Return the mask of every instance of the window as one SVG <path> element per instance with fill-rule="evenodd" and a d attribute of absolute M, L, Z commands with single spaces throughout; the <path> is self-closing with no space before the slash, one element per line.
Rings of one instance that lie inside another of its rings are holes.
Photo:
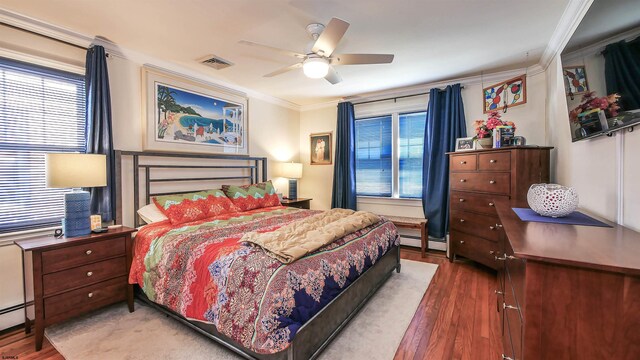
<path fill-rule="evenodd" d="M 358 196 L 369 196 L 411 198 L 420 198 L 422 193 L 422 164 L 424 133 L 426 121 L 426 112 L 414 112 L 410 113 L 396 113 L 384 116 L 357 119 L 355 123 L 356 153 L 356 191 Z"/>
<path fill-rule="evenodd" d="M 85 88 L 83 76 L 0 58 L 0 232 L 9 232 L 58 224 L 64 213 L 64 193 L 71 191 L 67 189 L 47 189 L 45 185 L 45 173 L 44 154 L 48 152 L 85 152 Z"/>

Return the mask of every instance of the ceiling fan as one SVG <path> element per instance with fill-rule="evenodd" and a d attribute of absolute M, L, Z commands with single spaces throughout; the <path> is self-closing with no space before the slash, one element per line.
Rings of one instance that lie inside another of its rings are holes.
<path fill-rule="evenodd" d="M 333 52 L 347 30 L 350 24 L 343 20 L 336 18 L 332 18 L 326 27 L 322 24 L 316 23 L 309 24 L 306 29 L 313 39 L 308 45 L 304 53 L 300 53 L 246 41 L 240 41 L 241 44 L 258 47 L 275 51 L 300 59 L 301 61 L 292 65 L 277 70 L 263 76 L 265 77 L 272 77 L 296 69 L 302 68 L 305 75 L 310 78 L 324 78 L 332 84 L 336 84 L 342 81 L 341 77 L 335 70 L 333 66 L 339 65 L 383 64 L 392 62 L 395 56 L 391 54 L 334 54 Z"/>

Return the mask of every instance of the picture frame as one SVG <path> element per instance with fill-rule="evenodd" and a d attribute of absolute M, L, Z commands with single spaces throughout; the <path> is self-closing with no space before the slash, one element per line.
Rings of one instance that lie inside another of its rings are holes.
<path fill-rule="evenodd" d="M 581 65 L 579 66 L 571 66 L 563 67 L 563 76 L 566 96 L 579 95 L 589 92 L 589 87 L 587 78 L 587 74 L 585 66 Z"/>
<path fill-rule="evenodd" d="M 142 70 L 143 108 L 142 127 L 143 151 L 231 154 L 236 155 L 249 155 L 249 134 L 247 110 L 248 100 L 245 94 L 212 84 L 170 73 L 154 67 L 144 66 Z"/>
<path fill-rule="evenodd" d="M 526 104 L 527 102 L 526 73 L 508 80 L 483 88 L 483 113 L 488 113 L 492 111 L 498 111 L 504 108 L 505 104 L 509 108 Z"/>
<path fill-rule="evenodd" d="M 325 132 L 321 133 L 314 133 L 310 134 L 310 165 L 331 165 L 333 157 L 332 146 L 332 132 Z"/>
<path fill-rule="evenodd" d="M 476 142 L 474 138 L 475 137 L 466 137 L 464 138 L 460 138 L 456 139 L 455 150 L 455 152 L 460 152 L 467 151 L 476 150 Z"/>

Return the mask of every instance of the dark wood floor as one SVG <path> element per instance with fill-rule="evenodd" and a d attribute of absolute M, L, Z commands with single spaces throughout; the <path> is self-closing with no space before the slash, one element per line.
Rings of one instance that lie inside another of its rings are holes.
<path fill-rule="evenodd" d="M 472 359 L 477 360 L 501 358 L 501 337 L 499 318 L 496 308 L 494 291 L 497 287 L 494 273 L 480 265 L 458 261 L 453 264 L 449 263 L 443 253 L 432 252 L 424 259 L 420 257 L 420 252 L 412 249 L 403 248 L 401 254 L 404 259 L 434 263 L 440 265 L 413 318 L 396 353 L 395 359 Z M 0 335 L 0 356 L 4 359 L 64 359 L 45 339 L 41 352 L 34 352 L 34 334 L 25 335 L 22 328 Z"/>

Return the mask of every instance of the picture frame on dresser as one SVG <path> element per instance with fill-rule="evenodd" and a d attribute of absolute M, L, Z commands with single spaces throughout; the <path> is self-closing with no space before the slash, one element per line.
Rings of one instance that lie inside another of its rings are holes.
<path fill-rule="evenodd" d="M 455 152 L 469 151 L 477 149 L 476 148 L 477 144 L 474 137 L 467 137 L 463 138 L 460 138 L 456 139 L 455 148 Z"/>

